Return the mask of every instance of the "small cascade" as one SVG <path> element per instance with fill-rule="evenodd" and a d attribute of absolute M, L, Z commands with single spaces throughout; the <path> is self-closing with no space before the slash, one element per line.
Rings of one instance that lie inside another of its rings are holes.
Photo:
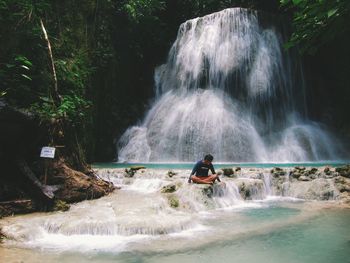
<path fill-rule="evenodd" d="M 274 175 L 270 169 L 244 169 L 234 178 L 221 176 L 222 182 L 212 185 L 187 184 L 189 170 L 175 170 L 170 178 L 167 170 L 137 170 L 132 176 L 123 169 L 102 169 L 97 172 L 98 176 L 104 179 L 119 183 L 120 189 L 116 192 L 97 200 L 88 201 L 73 205 L 69 211 L 63 213 L 43 214 L 22 219 L 18 217 L 10 218 L 6 224 L 1 226 L 4 233 L 10 238 L 10 243 L 28 248 L 40 248 L 58 250 L 76 250 L 80 251 L 103 250 L 121 252 L 140 243 L 169 241 L 178 238 L 192 238 L 214 232 L 213 227 L 221 224 L 209 223 L 220 219 L 226 224 L 231 224 L 231 215 L 238 221 L 240 225 L 232 226 L 237 231 L 241 231 L 241 225 L 246 224 L 244 215 L 259 214 L 254 212 L 243 213 L 252 209 L 266 209 L 272 201 L 272 206 L 276 206 L 276 202 L 287 202 L 304 200 L 336 200 L 340 194 L 333 180 L 328 178 L 330 175 L 315 169 L 300 168 L 292 171 L 302 171 L 310 176 L 310 181 L 300 181 L 288 175 L 292 170 L 273 169 Z M 253 217 L 252 222 L 248 224 L 247 229 L 257 224 Z M 282 190 L 283 186 L 288 183 L 288 190 Z M 268 222 L 270 227 L 274 227 L 272 223 Z M 311 170 L 314 179 L 311 180 Z"/>
<path fill-rule="evenodd" d="M 270 196 L 273 195 L 272 186 L 271 174 L 269 173 L 263 173 L 263 179 L 264 183 L 265 193 L 266 196 Z"/>

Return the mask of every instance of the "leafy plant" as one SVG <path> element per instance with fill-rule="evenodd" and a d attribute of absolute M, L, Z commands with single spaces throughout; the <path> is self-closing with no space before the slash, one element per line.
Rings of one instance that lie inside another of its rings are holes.
<path fill-rule="evenodd" d="M 320 47 L 331 41 L 338 36 L 344 34 L 348 29 L 347 23 L 348 25 L 350 6 L 350 1 L 346 0 L 336 0 L 332 1 L 328 0 L 280 0 L 281 6 L 287 9 L 294 11 L 293 20 L 294 31 L 289 41 L 285 46 L 288 48 L 299 44 L 302 52 L 315 53 L 318 49 Z"/>

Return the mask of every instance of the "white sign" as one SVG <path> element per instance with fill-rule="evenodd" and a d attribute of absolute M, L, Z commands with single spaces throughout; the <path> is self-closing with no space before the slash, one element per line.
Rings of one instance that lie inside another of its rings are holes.
<path fill-rule="evenodd" d="M 40 155 L 40 157 L 47 158 L 54 158 L 55 154 L 55 148 L 53 147 L 42 147 Z"/>

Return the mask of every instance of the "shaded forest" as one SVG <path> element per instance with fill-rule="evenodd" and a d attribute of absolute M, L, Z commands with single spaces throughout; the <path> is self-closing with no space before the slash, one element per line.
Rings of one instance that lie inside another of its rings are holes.
<path fill-rule="evenodd" d="M 37 124 L 36 128 L 25 133 L 28 137 L 16 134 L 9 129 L 1 134 L 2 146 L 0 157 L 4 160 L 7 155 L 6 151 L 14 145 L 20 146 L 28 160 L 34 163 L 42 145 L 60 146 L 57 153 L 64 157 L 71 166 L 83 171 L 86 163 L 98 161 L 110 161 L 116 158 L 116 142 L 125 129 L 142 118 L 153 96 L 153 73 L 156 66 L 165 62 L 168 50 L 175 39 L 179 25 L 188 19 L 207 14 L 230 7 L 241 7 L 257 9 L 282 18 L 290 28 L 290 41 L 286 44 L 286 48 L 299 47 L 307 84 L 309 113 L 313 119 L 322 121 L 335 129 L 345 137 L 350 138 L 350 120 L 346 110 L 349 103 L 348 77 L 350 73 L 348 61 L 349 55 L 349 29 L 345 26 L 349 20 L 349 3 L 345 1 L 299 1 L 209 0 L 185 1 L 171 0 L 123 0 L 51 1 L 45 0 L 31 1 L 21 0 L 17 1 L 1 0 L 0 5 L 0 80 L 0 102 L 8 107 L 26 114 Z M 8 126 L 8 122 L 2 121 L 1 125 Z M 24 141 L 19 145 L 18 136 Z M 47 31 L 47 40 L 43 31 Z M 50 44 L 52 53 L 48 52 Z"/>

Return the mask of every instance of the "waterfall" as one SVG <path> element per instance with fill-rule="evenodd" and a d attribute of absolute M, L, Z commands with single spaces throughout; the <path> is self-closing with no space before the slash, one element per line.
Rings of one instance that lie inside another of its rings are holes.
<path fill-rule="evenodd" d="M 179 29 L 177 38 L 170 50 L 167 63 L 155 69 L 155 102 L 140 126 L 130 127 L 121 137 L 118 144 L 118 160 L 127 162 L 192 161 L 200 158 L 207 152 L 213 153 L 216 161 L 229 162 L 291 162 L 339 159 L 340 148 L 336 141 L 324 127 L 308 119 L 306 112 L 303 79 L 297 63 L 283 48 L 283 37 L 274 26 L 261 25 L 257 12 L 240 8 L 233 8 L 184 22 Z"/>

